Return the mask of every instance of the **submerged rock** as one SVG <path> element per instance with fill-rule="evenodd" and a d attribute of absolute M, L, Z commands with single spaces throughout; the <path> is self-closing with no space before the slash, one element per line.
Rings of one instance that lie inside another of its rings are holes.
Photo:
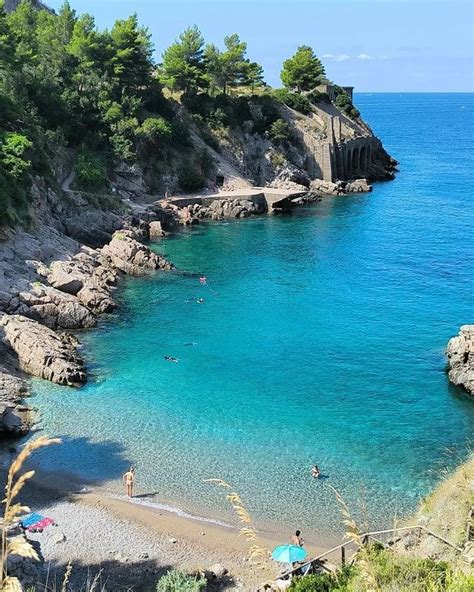
<path fill-rule="evenodd" d="M 3 328 L 5 342 L 16 352 L 21 370 L 61 385 L 76 386 L 86 382 L 86 373 L 83 362 L 76 350 L 77 342 L 68 335 L 60 335 L 36 321 L 20 315 L 4 315 L 0 320 L 0 324 Z"/>
<path fill-rule="evenodd" d="M 465 325 L 460 328 L 459 335 L 450 339 L 447 346 L 446 353 L 448 360 L 448 377 L 452 383 L 465 389 L 469 395 L 474 396 L 474 325 Z"/>

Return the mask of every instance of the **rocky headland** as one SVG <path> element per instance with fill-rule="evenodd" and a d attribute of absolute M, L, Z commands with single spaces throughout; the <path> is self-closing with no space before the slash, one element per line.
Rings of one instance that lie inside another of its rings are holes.
<path fill-rule="evenodd" d="M 474 325 L 462 325 L 458 335 L 450 339 L 447 346 L 446 353 L 448 361 L 448 377 L 452 383 L 463 388 L 469 395 L 474 396 Z"/>

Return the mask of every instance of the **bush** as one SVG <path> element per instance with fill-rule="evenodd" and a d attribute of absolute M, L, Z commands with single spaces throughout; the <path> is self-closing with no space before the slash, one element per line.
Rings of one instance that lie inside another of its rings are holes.
<path fill-rule="evenodd" d="M 196 191 L 202 188 L 205 183 L 205 179 L 201 173 L 191 162 L 187 162 L 181 166 L 178 172 L 178 183 L 180 187 L 183 191 L 192 192 Z"/>
<path fill-rule="evenodd" d="M 137 135 L 141 142 L 141 149 L 156 149 L 172 135 L 172 128 L 170 123 L 161 117 L 152 117 L 145 120 L 137 131 Z"/>
<path fill-rule="evenodd" d="M 26 136 L 16 133 L 11 133 L 7 132 L 0 135 L 0 165 L 6 174 L 17 180 L 21 179 L 25 173 L 29 170 L 31 164 L 30 161 L 23 158 L 26 151 L 32 147 L 32 142 Z"/>
<path fill-rule="evenodd" d="M 317 91 L 313 91 L 313 92 L 307 94 L 306 96 L 310 102 L 315 103 L 323 102 L 326 103 L 330 103 L 330 99 L 328 94 L 324 92 Z"/>
<path fill-rule="evenodd" d="M 88 190 L 101 188 L 105 185 L 107 178 L 107 174 L 105 162 L 102 158 L 93 155 L 88 152 L 84 151 L 79 154 L 75 168 L 77 187 Z"/>
<path fill-rule="evenodd" d="M 360 113 L 354 106 L 348 94 L 339 86 L 335 86 L 336 97 L 335 100 L 335 105 L 341 109 L 344 113 L 350 117 L 355 118 L 359 117 Z"/>
<path fill-rule="evenodd" d="M 156 592 L 199 592 L 205 589 L 207 581 L 201 577 L 194 577 L 189 575 L 185 572 L 178 570 L 172 570 L 160 578 L 156 588 Z"/>
<path fill-rule="evenodd" d="M 269 132 L 269 136 L 272 141 L 277 144 L 281 144 L 287 141 L 291 138 L 291 131 L 290 127 L 287 122 L 281 119 L 278 119 L 272 123 Z"/>
<path fill-rule="evenodd" d="M 272 92 L 272 96 L 279 102 L 284 104 L 293 109 L 305 114 L 309 113 L 311 110 L 311 104 L 307 97 L 298 93 L 294 93 L 286 89 L 277 89 Z"/>
<path fill-rule="evenodd" d="M 171 137 L 174 142 L 181 145 L 181 146 L 188 147 L 191 145 L 190 137 L 190 133 L 188 127 L 185 122 L 179 119 L 175 119 L 171 125 Z"/>

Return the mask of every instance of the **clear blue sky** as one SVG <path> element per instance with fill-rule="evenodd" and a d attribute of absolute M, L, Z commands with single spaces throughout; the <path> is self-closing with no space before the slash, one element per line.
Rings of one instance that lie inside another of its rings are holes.
<path fill-rule="evenodd" d="M 148 26 L 153 36 L 158 61 L 163 50 L 189 25 L 198 24 L 207 40 L 220 44 L 224 35 L 236 32 L 247 42 L 249 58 L 263 64 L 267 83 L 278 85 L 281 62 L 293 53 L 298 45 L 311 45 L 324 62 L 328 76 L 340 84 L 354 85 L 358 91 L 474 91 L 474 12 L 472 0 L 134 0 L 70 0 L 71 5 L 79 12 L 89 12 L 95 15 L 98 27 L 110 27 L 115 19 L 137 12 L 141 23 Z M 48 4 L 57 10 L 62 0 L 49 0 Z"/>

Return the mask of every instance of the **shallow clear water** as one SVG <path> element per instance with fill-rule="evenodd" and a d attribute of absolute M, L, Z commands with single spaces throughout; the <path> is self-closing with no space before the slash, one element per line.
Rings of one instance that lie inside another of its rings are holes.
<path fill-rule="evenodd" d="M 137 467 L 139 492 L 154 494 L 147 500 L 167 502 L 203 515 L 230 518 L 222 493 L 202 481 L 213 476 L 229 480 L 241 494 L 260 526 L 277 530 L 301 527 L 310 539 L 340 531 L 340 516 L 329 484 L 339 489 L 352 508 L 363 506 L 362 515 L 372 526 L 390 524 L 394 515 L 407 514 L 435 483 L 441 467 L 455 465 L 465 455 L 474 424 L 474 404 L 447 382 L 443 349 L 460 324 L 473 321 L 474 248 L 472 241 L 473 201 L 473 95 L 358 95 L 357 104 L 387 148 L 401 163 L 396 182 L 378 184 L 372 194 L 332 199 L 298 211 L 291 217 L 266 217 L 204 225 L 166 241 L 165 253 L 179 268 L 207 274 L 211 288 L 200 286 L 196 277 L 165 274 L 125 281 L 120 291 L 121 312 L 102 322 L 98 330 L 83 335 L 92 380 L 79 392 L 35 380 L 36 403 L 42 411 L 44 431 L 65 437 L 65 445 L 39 454 L 44 467 L 76 472 L 116 490 L 125 467 L 131 462 Z M 328 478 L 314 482 L 308 472 L 316 461 Z M 180 358 L 178 365 L 164 361 L 164 354 Z"/>

